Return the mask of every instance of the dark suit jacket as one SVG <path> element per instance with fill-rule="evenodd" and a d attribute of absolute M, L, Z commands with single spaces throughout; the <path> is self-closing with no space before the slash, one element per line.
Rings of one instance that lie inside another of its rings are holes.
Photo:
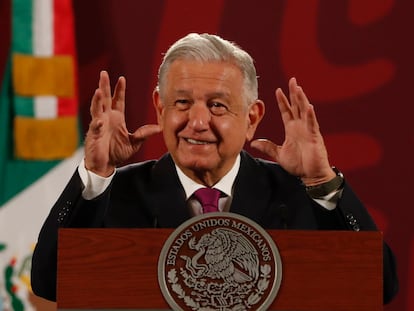
<path fill-rule="evenodd" d="M 53 207 L 41 230 L 38 242 L 33 255 L 31 280 L 34 293 L 50 300 L 56 300 L 56 267 L 57 233 L 59 227 L 104 227 L 145 228 L 150 227 L 175 228 L 192 216 L 186 205 L 185 193 L 177 174 L 171 156 L 167 154 L 157 161 L 150 161 L 129 165 L 118 170 L 107 190 L 100 196 L 92 200 L 84 200 L 81 195 L 83 185 L 76 171 L 58 200 Z M 320 206 L 308 196 L 300 179 L 289 174 L 275 163 L 253 158 L 244 151 L 241 154 L 241 166 L 235 181 L 233 199 L 229 211 L 248 217 L 266 229 L 353 230 L 378 230 L 367 211 L 345 182 L 343 194 L 336 209 L 329 211 Z M 393 254 L 384 242 L 384 302 L 388 302 L 397 293 L 398 285 Z"/>

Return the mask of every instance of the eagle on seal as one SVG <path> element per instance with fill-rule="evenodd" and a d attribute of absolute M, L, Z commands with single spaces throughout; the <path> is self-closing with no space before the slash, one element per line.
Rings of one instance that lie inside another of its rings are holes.
<path fill-rule="evenodd" d="M 256 282 L 259 276 L 259 260 L 257 251 L 249 240 L 241 234 L 228 228 L 217 228 L 206 234 L 204 234 L 197 243 L 194 236 L 188 243 L 190 249 L 198 251 L 192 258 L 184 255 L 180 257 L 186 261 L 186 267 L 191 274 L 196 279 L 203 278 L 220 279 L 229 284 L 235 285 L 247 282 Z"/>

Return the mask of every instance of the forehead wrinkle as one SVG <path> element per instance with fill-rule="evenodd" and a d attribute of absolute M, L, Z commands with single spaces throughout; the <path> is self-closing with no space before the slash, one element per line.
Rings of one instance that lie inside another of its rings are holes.
<path fill-rule="evenodd" d="M 229 65 L 217 67 L 217 64 L 213 63 L 204 64 L 196 63 L 194 66 L 193 62 L 177 61 L 172 64 L 172 66 L 167 74 L 171 79 L 166 81 L 166 89 L 170 88 L 170 95 L 175 96 L 188 96 L 193 98 L 195 97 L 204 99 L 213 99 L 215 98 L 229 101 L 240 92 L 243 92 L 241 85 L 234 84 L 236 80 L 242 83 L 239 79 L 239 69 Z M 182 62 L 183 66 L 177 66 Z"/>
<path fill-rule="evenodd" d="M 230 92 L 214 91 L 213 92 L 209 92 L 205 93 L 205 97 L 210 98 L 228 98 L 232 95 L 231 94 Z M 178 95 L 193 95 L 194 93 L 194 91 L 192 90 L 178 89 L 174 92 Z"/>

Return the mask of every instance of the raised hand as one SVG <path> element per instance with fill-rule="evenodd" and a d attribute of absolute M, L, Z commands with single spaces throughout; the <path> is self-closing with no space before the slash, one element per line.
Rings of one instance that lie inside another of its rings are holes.
<path fill-rule="evenodd" d="M 129 158 L 138 151 L 145 139 L 152 135 L 161 132 L 160 126 L 155 124 L 145 125 L 139 128 L 133 133 L 128 132 L 125 121 L 125 99 L 126 81 L 124 77 L 120 77 L 116 84 L 113 97 L 111 95 L 111 90 L 109 76 L 105 70 L 100 73 L 99 85 L 92 98 L 90 112 L 92 117 L 86 137 L 85 142 L 85 167 L 89 170 L 101 176 L 107 177 L 112 174 L 116 166 L 120 164 Z"/>
<path fill-rule="evenodd" d="M 322 137 L 314 110 L 302 89 L 297 83 L 295 78 L 291 78 L 289 82 L 289 96 L 290 102 L 279 87 L 275 93 L 285 130 L 285 140 L 282 145 L 278 145 L 266 139 L 260 139 L 252 141 L 251 146 L 259 150 L 277 162 L 287 171 L 293 175 L 300 177 L 307 186 L 310 186 L 326 182 L 335 177 L 335 175 L 329 163 L 327 151 Z"/>

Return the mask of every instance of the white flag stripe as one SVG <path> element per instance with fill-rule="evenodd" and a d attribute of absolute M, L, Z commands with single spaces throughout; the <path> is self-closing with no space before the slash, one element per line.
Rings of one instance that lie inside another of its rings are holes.
<path fill-rule="evenodd" d="M 34 117 L 37 119 L 53 119 L 58 117 L 58 101 L 56 96 L 38 96 L 34 97 Z"/>
<path fill-rule="evenodd" d="M 34 0 L 33 3 L 33 54 L 36 56 L 52 56 L 54 49 L 54 26 L 53 13 L 54 9 L 53 4 L 53 0 Z"/>
<path fill-rule="evenodd" d="M 33 0 L 33 23 L 32 27 L 33 31 L 33 54 L 36 56 L 49 57 L 54 55 L 54 14 L 53 0 Z M 58 114 L 58 102 L 56 97 L 52 96 L 38 96 L 34 98 L 34 117 L 38 119 L 50 119 L 57 118 Z"/>
<path fill-rule="evenodd" d="M 28 283 L 31 271 L 27 269 L 26 260 L 31 254 L 42 225 L 53 205 L 69 180 L 83 157 L 83 147 L 78 149 L 72 157 L 61 162 L 46 174 L 2 206 L 0 209 L 0 243 L 5 244 L 6 248 L 1 251 L 0 258 L 2 260 L 0 268 L 4 271 L 6 265 L 15 260 L 14 266 L 16 271 L 13 276 L 13 282 L 17 287 L 18 290 L 16 294 L 24 304 L 24 311 L 40 311 L 35 309 L 27 299 Z M 3 278 L 0 278 L 0 311 L 5 310 L 12 310 L 9 297 L 4 290 Z M 18 276 L 17 273 L 23 273 Z M 26 267 L 22 272 L 23 267 Z"/>
<path fill-rule="evenodd" d="M 74 155 L 60 163 L 31 185 L 14 197 L 0 208 L 0 228 L 2 228 L 2 232 L 7 232 L 7 237 L 1 235 L 0 241 L 12 244 L 14 244 L 16 238 L 21 236 L 25 239 L 30 236 L 31 243 L 36 240 L 41 226 L 50 210 L 72 175 L 83 157 L 83 147 L 78 149 Z M 43 215 L 43 217 L 33 217 L 33 212 L 37 215 Z M 26 235 L 20 235 L 23 227 Z"/>

